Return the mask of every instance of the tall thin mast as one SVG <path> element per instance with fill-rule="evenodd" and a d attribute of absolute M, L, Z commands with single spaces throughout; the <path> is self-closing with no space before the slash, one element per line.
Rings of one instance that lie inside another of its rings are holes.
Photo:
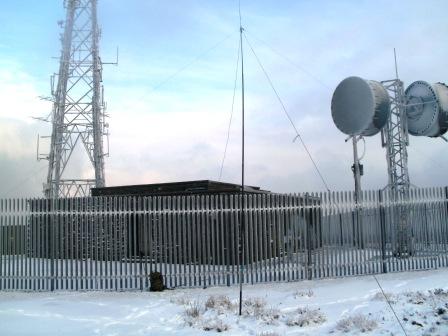
<path fill-rule="evenodd" d="M 241 169 L 241 190 L 240 213 L 240 232 L 239 236 L 240 244 L 240 266 L 239 283 L 240 287 L 239 300 L 239 315 L 243 314 L 242 313 L 242 291 L 244 264 L 244 247 L 245 238 L 244 240 L 245 232 L 245 189 L 244 187 L 245 183 L 244 179 L 245 177 L 245 106 L 244 83 L 244 64 L 243 41 L 243 34 L 244 28 L 242 27 L 241 14 L 241 9 L 239 4 L 240 32 L 240 41 L 241 63 L 241 74 L 242 96 L 242 146 Z"/>

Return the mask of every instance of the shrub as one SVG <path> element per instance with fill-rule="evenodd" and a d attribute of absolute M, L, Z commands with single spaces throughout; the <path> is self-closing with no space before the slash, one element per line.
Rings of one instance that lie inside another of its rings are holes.
<path fill-rule="evenodd" d="M 381 301 L 387 300 L 387 301 L 391 303 L 395 303 L 397 302 L 397 298 L 394 294 L 386 292 L 383 294 L 384 293 L 380 291 L 378 292 L 377 292 L 373 295 L 372 300 Z"/>
<path fill-rule="evenodd" d="M 197 318 L 201 315 L 201 311 L 199 302 L 197 301 L 192 301 L 185 307 L 185 311 L 184 312 L 187 317 L 196 318 Z"/>
<path fill-rule="evenodd" d="M 262 332 L 256 335 L 259 336 L 279 336 L 279 334 L 273 331 L 266 331 Z"/>
<path fill-rule="evenodd" d="M 281 315 L 280 311 L 277 308 L 271 307 L 270 308 L 258 311 L 258 316 L 255 317 L 259 319 L 260 319 L 266 323 L 267 324 L 276 324 Z"/>
<path fill-rule="evenodd" d="M 215 309 L 220 313 L 221 313 L 225 311 L 229 311 L 233 309 L 235 305 L 233 304 L 229 298 L 229 297 L 222 295 L 218 295 L 214 296 L 209 296 L 206 301 L 204 306 L 208 309 Z"/>
<path fill-rule="evenodd" d="M 266 302 L 263 298 L 253 297 L 254 298 L 249 297 L 249 298 L 243 300 L 242 307 L 243 305 L 243 313 L 246 315 L 250 315 L 255 317 L 259 317 L 264 311 L 265 305 L 266 307 Z"/>
<path fill-rule="evenodd" d="M 377 322 L 369 318 L 362 314 L 355 314 L 357 315 L 350 316 L 341 320 L 337 322 L 336 329 L 346 333 L 355 331 L 365 333 L 374 330 L 377 326 Z"/>
<path fill-rule="evenodd" d="M 182 305 L 190 305 L 192 302 L 191 298 L 190 298 L 186 296 L 175 296 L 177 297 L 172 297 L 170 300 L 171 303 Z"/>
<path fill-rule="evenodd" d="M 226 331 L 229 329 L 229 325 L 225 324 L 222 320 L 215 318 L 217 319 L 211 319 L 205 320 L 202 324 L 202 329 L 205 331 L 211 331 L 216 330 L 217 332 L 221 332 Z"/>
<path fill-rule="evenodd" d="M 312 297 L 314 296 L 314 292 L 310 289 L 309 289 L 305 291 L 300 291 L 298 290 L 293 293 L 294 298 L 296 299 L 300 297 Z"/>
<path fill-rule="evenodd" d="M 325 322 L 326 318 L 324 314 L 319 309 L 299 308 L 294 314 L 289 316 L 286 322 L 287 326 L 298 326 L 302 327 L 315 324 L 321 324 Z"/>
<path fill-rule="evenodd" d="M 427 299 L 428 297 L 422 292 L 419 291 L 415 292 L 408 292 L 404 294 L 408 299 L 408 302 L 414 304 L 423 304 Z"/>

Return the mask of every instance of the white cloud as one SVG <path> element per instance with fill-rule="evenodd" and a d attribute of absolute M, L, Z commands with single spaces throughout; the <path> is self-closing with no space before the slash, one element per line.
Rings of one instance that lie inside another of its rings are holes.
<path fill-rule="evenodd" d="M 51 103 L 42 100 L 38 97 L 42 94 L 39 90 L 37 80 L 22 70 L 18 65 L 13 62 L 6 62 L 4 61 L 0 63 L 0 99 L 1 103 L 0 112 L 0 118 L 5 118 L 25 121 L 29 123 L 32 122 L 31 116 L 36 117 L 47 116 L 51 110 Z"/>
<path fill-rule="evenodd" d="M 105 95 L 109 105 L 111 157 L 106 160 L 106 177 L 109 185 L 146 183 L 192 179 L 217 179 L 225 142 L 232 97 L 238 36 L 234 36 L 214 50 L 171 78 L 174 73 L 224 37 L 238 22 L 234 5 L 195 3 L 193 9 L 171 11 L 166 22 L 161 18 L 172 3 L 159 4 L 149 13 L 139 13 L 137 25 L 127 28 L 124 24 L 117 36 L 120 47 L 120 67 L 104 68 Z M 429 1 L 424 3 L 417 1 L 406 2 L 407 10 L 403 11 L 402 2 L 362 2 L 355 7 L 351 1 L 291 2 L 284 6 L 268 1 L 244 4 L 244 22 L 249 39 L 263 63 L 316 162 L 332 189 L 352 189 L 352 147 L 332 123 L 330 112 L 331 95 L 334 87 L 347 76 L 357 75 L 370 79 L 380 80 L 393 78 L 393 47 L 398 49 L 400 75 L 407 85 L 420 78 L 431 82 L 442 81 L 448 77 L 448 68 L 444 65 L 448 47 L 444 44 L 447 28 L 442 8 L 446 8 L 445 2 Z M 300 142 L 292 143 L 294 132 L 246 44 L 246 88 L 247 182 L 275 191 L 296 191 L 323 189 L 322 184 Z M 39 116 L 48 114 L 52 105 L 38 100 L 44 86 L 15 63 L 0 62 L 0 117 L 21 122 L 9 123 L 0 118 L 0 153 L 11 160 L 34 159 L 35 136 L 42 131 L 31 132 L 28 115 Z M 409 168 L 412 181 L 419 186 L 447 184 L 445 175 L 448 159 L 445 143 L 432 139 L 412 138 L 409 153 Z M 388 182 L 385 153 L 377 136 L 367 139 L 367 152 L 363 161 L 366 173 L 362 181 L 364 188 L 380 189 Z M 240 176 L 240 99 L 238 90 L 235 105 L 235 112 L 223 179 L 238 183 Z M 294 62 L 296 67 L 252 37 L 259 37 Z M 115 3 L 106 10 L 111 15 L 119 15 L 121 6 Z M 138 12 L 137 3 L 123 5 L 130 14 Z M 85 175 L 89 172 L 87 162 L 75 167 Z M 131 34 L 147 34 L 145 39 L 136 41 Z M 177 32 L 194 22 L 188 30 Z M 102 34 L 108 35 L 107 23 Z M 175 25 L 177 17 L 183 21 Z M 157 90 L 152 88 L 164 82 Z"/>

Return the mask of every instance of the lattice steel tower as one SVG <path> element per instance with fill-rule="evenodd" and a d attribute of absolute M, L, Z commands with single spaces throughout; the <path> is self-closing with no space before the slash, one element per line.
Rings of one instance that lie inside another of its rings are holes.
<path fill-rule="evenodd" d="M 394 79 L 381 82 L 388 92 L 391 102 L 391 115 L 386 125 L 382 131 L 382 146 L 386 147 L 388 168 L 389 187 L 403 196 L 409 192 L 410 182 L 408 168 L 408 159 L 407 148 L 409 141 L 407 126 L 407 119 L 405 113 L 405 100 L 403 83 L 398 79 Z"/>
<path fill-rule="evenodd" d="M 409 197 L 410 182 L 408 168 L 408 160 L 407 147 L 409 143 L 405 105 L 405 99 L 403 82 L 398 79 L 398 73 L 396 79 L 381 82 L 388 92 L 391 102 L 391 115 L 386 125 L 382 130 L 382 145 L 386 148 L 389 182 L 388 187 L 391 193 L 391 197 L 398 205 L 395 210 L 393 215 L 395 236 L 395 243 L 394 252 L 397 256 L 404 257 L 411 255 L 413 253 L 412 238 L 412 233 L 410 227 L 409 208 L 407 204 Z"/>
<path fill-rule="evenodd" d="M 49 161 L 47 180 L 44 186 L 44 194 L 48 198 L 88 196 L 91 187 L 105 187 L 103 137 L 106 133 L 107 124 L 105 122 L 105 106 L 103 98 L 102 75 L 102 64 L 99 54 L 99 44 L 100 32 L 97 21 L 97 0 L 67 0 L 63 2 L 66 9 L 66 19 L 64 23 L 64 31 L 61 37 L 62 47 L 56 90 L 52 89 L 53 108 L 52 113 L 52 130 L 50 152 L 47 157 Z M 92 170 L 84 175 L 80 172 L 66 172 L 74 160 L 80 160 L 72 155 L 77 147 L 88 154 Z"/>

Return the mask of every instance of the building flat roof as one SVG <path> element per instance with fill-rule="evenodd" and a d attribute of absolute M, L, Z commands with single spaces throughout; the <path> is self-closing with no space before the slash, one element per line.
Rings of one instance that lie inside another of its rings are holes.
<path fill-rule="evenodd" d="M 148 184 L 132 185 L 116 186 L 97 188 L 92 188 L 91 191 L 92 196 L 127 196 L 131 195 L 140 196 L 156 196 L 208 194 L 215 194 L 219 193 L 234 194 L 241 192 L 241 185 L 237 184 L 228 183 L 209 180 L 197 180 L 195 181 L 188 181 L 164 183 Z M 246 193 L 270 193 L 270 191 L 262 190 L 256 186 L 246 186 L 244 187 Z"/>

